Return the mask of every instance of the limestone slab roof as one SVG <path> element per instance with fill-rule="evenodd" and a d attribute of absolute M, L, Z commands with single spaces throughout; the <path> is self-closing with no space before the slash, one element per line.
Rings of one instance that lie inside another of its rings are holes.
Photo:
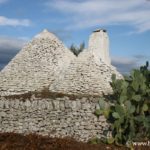
<path fill-rule="evenodd" d="M 85 51 L 80 54 L 79 57 L 75 57 L 71 51 L 66 48 L 63 44 L 55 35 L 45 30 L 43 32 L 34 37 L 32 41 L 27 44 L 10 62 L 0 73 L 0 96 L 7 95 L 22 94 L 31 91 L 37 91 L 41 90 L 45 87 L 48 87 L 50 91 L 55 92 L 59 92 L 67 94 L 81 94 L 100 95 L 103 93 L 107 94 L 112 92 L 109 82 L 111 81 L 111 76 L 114 72 L 118 78 L 122 77 L 120 73 L 112 66 L 108 66 L 101 60 L 96 57 L 89 51 Z"/>
<path fill-rule="evenodd" d="M 35 90 L 43 88 L 43 86 L 47 86 L 52 83 L 55 79 L 57 75 L 58 76 L 60 71 L 67 66 L 71 60 L 75 57 L 63 44 L 55 35 L 49 32 L 44 30 L 43 32 L 34 37 L 32 41 L 27 44 L 10 62 L 0 73 L 0 88 L 1 94 L 6 94 L 23 93 L 27 91 L 35 91 Z"/>
<path fill-rule="evenodd" d="M 122 77 L 113 66 L 109 66 L 105 64 L 102 60 L 98 59 L 89 51 L 85 52 L 83 52 L 79 55 L 78 59 L 71 61 L 69 66 L 66 69 L 63 75 L 60 79 L 58 76 L 57 80 L 50 85 L 49 90 L 53 92 L 65 93 L 72 94 L 99 95 L 105 94 L 106 95 L 110 93 L 112 93 L 112 89 L 110 85 L 111 79 L 112 74 L 116 74 L 117 78 L 121 78 Z"/>

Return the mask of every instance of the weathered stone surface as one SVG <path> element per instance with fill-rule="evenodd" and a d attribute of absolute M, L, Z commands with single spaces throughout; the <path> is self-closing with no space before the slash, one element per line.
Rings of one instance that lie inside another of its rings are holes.
<path fill-rule="evenodd" d="M 57 92 L 71 94 L 82 94 L 99 95 L 111 93 L 112 91 L 111 87 L 109 83 L 111 80 L 111 76 L 113 73 L 117 75 L 117 79 L 122 77 L 110 63 L 109 50 L 109 42 L 107 33 L 102 30 L 98 30 L 91 35 L 89 41 L 89 48 L 83 52 L 76 58 L 62 43 L 55 35 L 45 30 L 43 32 L 33 38 L 33 40 L 26 45 L 12 60 L 0 73 L 0 95 L 9 95 L 20 94 L 25 93 L 31 91 L 39 91 L 46 87 L 52 92 Z"/>
<path fill-rule="evenodd" d="M 19 133 L 31 133 L 38 132 L 38 134 L 47 135 L 54 137 L 59 137 L 70 136 L 75 138 L 81 141 L 86 141 L 95 136 L 101 137 L 105 136 L 103 131 L 108 130 L 109 126 L 103 116 L 101 116 L 98 118 L 94 115 L 95 107 L 98 101 L 97 99 L 93 98 L 92 103 L 89 98 L 76 99 L 73 101 L 68 97 L 64 97 L 57 99 L 43 99 L 39 100 L 31 98 L 30 101 L 25 99 L 23 101 L 16 99 L 6 99 L 3 102 L 3 98 L 0 98 L 0 105 L 7 105 L 7 107 L 0 108 L 0 132 L 11 132 L 13 131 Z M 13 104 L 18 103 L 18 107 L 14 107 L 14 105 L 12 105 L 12 101 L 14 102 Z M 82 100 L 84 99 L 84 103 Z"/>
<path fill-rule="evenodd" d="M 107 33 L 106 30 L 101 29 L 97 29 L 99 30 L 95 30 L 90 36 L 89 43 L 89 50 L 93 52 L 95 56 L 96 57 L 101 58 L 102 61 L 106 64 L 110 66 L 111 62 L 109 55 L 109 38 Z"/>
<path fill-rule="evenodd" d="M 76 58 L 62 43 L 55 35 L 45 30 L 39 34 L 20 51 L 12 60 L 0 73 L 0 132 L 13 132 L 24 133 L 37 132 L 43 135 L 48 135 L 52 137 L 59 137 L 70 136 L 82 141 L 86 141 L 94 136 L 102 137 L 106 135 L 102 132 L 108 130 L 109 126 L 103 115 L 98 118 L 94 115 L 95 108 L 99 107 L 97 104 L 98 100 L 93 97 L 110 94 L 112 91 L 110 84 L 112 74 L 116 74 L 116 78 L 122 78 L 122 75 L 110 64 L 109 49 L 109 42 L 107 33 L 103 30 L 97 30 L 90 35 L 89 47 Z M 52 98 L 54 95 L 50 98 L 36 98 L 34 94 L 29 98 L 7 99 L 2 96 L 18 95 L 26 93 L 33 93 L 33 91 L 40 91 L 44 89 L 49 93 L 59 93 L 60 97 Z M 72 98 L 68 96 L 62 97 L 62 95 L 66 95 L 69 94 L 73 96 Z"/>
<path fill-rule="evenodd" d="M 70 60 L 74 59 L 75 57 L 62 43 L 55 35 L 49 32 L 44 30 L 43 32 L 38 35 L 21 50 L 11 61 L 0 73 L 0 95 L 11 95 L 23 93 L 30 91 L 33 91 L 43 89 L 43 87 L 47 87 L 53 82 L 54 82 L 57 77 L 62 74 L 64 70 L 70 62 Z"/>
<path fill-rule="evenodd" d="M 79 55 L 77 60 L 76 61 L 72 60 L 70 64 L 66 70 L 63 75 L 50 85 L 49 90 L 53 92 L 58 92 L 62 93 L 75 94 L 98 95 L 102 95 L 102 93 L 106 94 L 106 95 L 111 93 L 112 91 L 112 89 L 110 85 L 112 73 L 117 75 L 117 78 L 121 78 L 121 76 L 116 70 L 114 67 L 107 65 L 102 61 L 96 57 L 95 56 L 91 51 L 87 51 L 89 52 L 83 52 Z"/>

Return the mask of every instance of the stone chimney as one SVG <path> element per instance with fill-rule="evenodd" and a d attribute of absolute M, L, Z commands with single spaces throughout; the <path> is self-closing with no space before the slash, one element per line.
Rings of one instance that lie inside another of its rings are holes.
<path fill-rule="evenodd" d="M 111 63 L 111 61 L 109 55 L 109 38 L 106 30 L 102 29 L 100 29 L 93 31 L 93 32 L 90 36 L 89 41 L 89 45 L 88 50 L 93 52 L 94 55 L 100 59 L 105 63 L 108 65 L 112 64 Z"/>

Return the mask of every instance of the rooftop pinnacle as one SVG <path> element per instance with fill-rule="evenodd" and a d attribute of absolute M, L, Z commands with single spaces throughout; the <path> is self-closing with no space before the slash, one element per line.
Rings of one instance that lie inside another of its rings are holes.
<path fill-rule="evenodd" d="M 44 34 L 45 33 L 49 31 L 46 29 L 43 30 Z"/>
<path fill-rule="evenodd" d="M 52 33 L 50 32 L 46 29 L 45 28 L 42 32 L 35 36 L 35 38 L 51 38 L 52 39 L 57 37 Z"/>

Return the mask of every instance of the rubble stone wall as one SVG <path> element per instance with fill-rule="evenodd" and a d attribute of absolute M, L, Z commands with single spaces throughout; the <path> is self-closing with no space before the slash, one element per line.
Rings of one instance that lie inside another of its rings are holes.
<path fill-rule="evenodd" d="M 32 97 L 31 99 L 19 100 L 21 99 L 12 99 L 0 98 L 0 132 L 11 132 L 27 134 L 30 133 L 37 133 L 43 135 L 47 135 L 51 137 L 64 137 L 68 136 L 80 141 L 87 141 L 91 138 L 96 136 L 100 138 L 104 136 L 104 131 L 107 131 L 109 126 L 106 121 L 104 116 L 96 117 L 94 114 L 95 109 L 98 108 L 98 102 L 99 98 L 87 97 L 72 99 L 66 96 L 59 98 L 44 98 L 44 99 Z"/>
<path fill-rule="evenodd" d="M 108 62 L 110 61 L 109 54 L 107 33 L 102 30 L 92 33 L 92 38 L 89 43 L 93 43 L 88 49 L 84 51 L 76 58 L 71 51 L 65 47 L 63 43 L 53 34 L 45 30 L 38 35 L 30 42 L 24 47 L 22 49 L 10 62 L 0 73 L 0 96 L 6 96 L 19 94 L 23 94 L 28 92 L 41 91 L 44 87 L 49 88 L 49 92 L 58 92 L 70 94 L 86 94 L 95 95 L 110 94 L 112 91 L 110 84 L 112 74 L 116 74 L 117 78 L 122 78 L 122 75 Z"/>

